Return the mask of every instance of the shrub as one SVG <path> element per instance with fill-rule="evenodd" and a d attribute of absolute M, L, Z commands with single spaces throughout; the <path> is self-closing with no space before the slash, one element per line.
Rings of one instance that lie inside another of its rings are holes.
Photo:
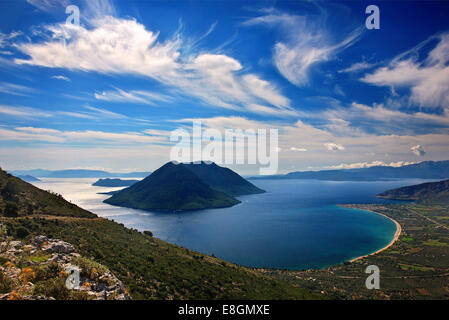
<path fill-rule="evenodd" d="M 65 283 L 66 277 L 59 277 L 55 279 L 51 279 L 47 281 L 38 283 L 35 288 L 34 294 L 41 295 L 48 297 L 52 297 L 58 300 L 66 300 L 70 298 L 70 290 L 66 287 Z"/>
<path fill-rule="evenodd" d="M 61 275 L 62 268 L 57 264 L 57 263 L 53 262 L 51 264 L 45 265 L 40 266 L 36 271 L 36 281 L 42 281 L 56 278 Z"/>
<path fill-rule="evenodd" d="M 16 236 L 21 239 L 25 238 L 26 237 L 30 234 L 29 230 L 24 227 L 19 227 L 16 231 Z"/>
<path fill-rule="evenodd" d="M 16 204 L 12 202 L 7 202 L 4 211 L 3 215 L 6 217 L 18 217 L 18 208 L 17 204 Z"/>
<path fill-rule="evenodd" d="M 7 277 L 4 274 L 0 269 L 0 294 L 6 293 L 10 292 L 12 285 L 11 280 Z"/>
<path fill-rule="evenodd" d="M 150 231 L 146 230 L 142 232 L 144 233 L 144 234 L 150 237 L 153 237 L 153 233 Z"/>
<path fill-rule="evenodd" d="M 108 271 L 108 269 L 95 261 L 84 257 L 74 257 L 71 262 L 74 265 L 78 266 L 81 270 L 81 276 L 98 281 L 98 277 Z"/>
<path fill-rule="evenodd" d="M 32 280 L 36 277 L 36 274 L 33 269 L 28 267 L 29 268 L 23 268 L 19 277 L 19 281 L 20 280 L 25 284 Z"/>

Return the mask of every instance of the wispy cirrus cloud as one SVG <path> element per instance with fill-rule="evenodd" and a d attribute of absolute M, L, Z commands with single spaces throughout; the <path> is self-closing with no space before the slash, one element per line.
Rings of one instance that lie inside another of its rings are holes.
<path fill-rule="evenodd" d="M 275 9 L 263 10 L 264 14 L 258 17 L 252 18 L 244 22 L 242 25 L 247 26 L 253 26 L 260 25 L 279 30 L 283 38 L 275 43 L 274 48 L 273 60 L 275 65 L 279 71 L 288 81 L 297 86 L 303 86 L 309 84 L 309 73 L 313 66 L 322 62 L 328 61 L 335 58 L 337 53 L 354 44 L 362 35 L 362 28 L 357 28 L 349 34 L 338 40 L 328 32 L 330 29 L 327 23 L 327 15 L 321 7 L 318 15 L 309 14 L 304 16 L 285 13 Z"/>
<path fill-rule="evenodd" d="M 127 118 L 127 116 L 114 112 L 101 108 L 94 107 L 90 106 L 85 106 L 85 110 L 86 109 L 91 111 L 91 114 L 95 114 L 99 116 L 100 117 L 105 117 L 111 119 L 123 119 Z"/>
<path fill-rule="evenodd" d="M 4 105 L 0 105 L 0 114 L 16 117 L 24 118 L 26 119 L 38 117 L 51 117 L 54 115 L 50 112 L 42 111 L 38 109 L 27 107 L 14 106 Z"/>
<path fill-rule="evenodd" d="M 346 105 L 335 99 L 320 99 L 332 107 L 323 110 L 307 112 L 301 112 L 301 116 L 306 119 L 316 122 L 320 122 L 322 127 L 324 127 L 336 134 L 353 135 L 358 135 L 362 132 L 368 132 L 380 134 L 407 134 L 425 132 L 440 132 L 449 129 L 449 109 L 444 109 L 441 113 L 414 112 L 409 110 L 406 112 L 393 107 L 383 103 L 375 103 L 372 105 L 367 105 L 355 102 Z"/>
<path fill-rule="evenodd" d="M 110 132 L 91 130 L 67 131 L 36 127 L 16 127 L 11 129 L 0 128 L 0 140 L 13 141 L 35 141 L 55 143 L 69 143 L 73 142 L 96 143 L 104 143 L 120 145 L 124 143 L 129 144 L 135 144 L 144 143 L 153 144 L 168 143 L 168 138 L 164 136 L 149 135 L 144 132 Z"/>
<path fill-rule="evenodd" d="M 52 12 L 57 10 L 61 10 L 66 7 L 71 3 L 70 0 L 26 0 L 26 2 L 40 10 L 46 12 Z"/>
<path fill-rule="evenodd" d="M 21 119 L 45 118 L 66 116 L 77 118 L 97 120 L 106 119 L 129 119 L 127 116 L 107 110 L 108 109 L 94 107 L 87 105 L 75 111 L 66 111 L 62 110 L 50 111 L 45 111 L 35 108 L 30 107 L 18 106 L 0 105 L 0 114 L 13 117 Z"/>
<path fill-rule="evenodd" d="M 161 102 L 168 102 L 172 100 L 169 96 L 162 94 L 148 91 L 144 90 L 136 90 L 126 91 L 115 87 L 115 90 L 103 91 L 99 93 L 95 93 L 94 95 L 97 100 L 100 100 L 112 102 L 129 103 L 137 103 L 142 104 L 155 105 Z"/>
<path fill-rule="evenodd" d="M 366 74 L 361 78 L 361 81 L 378 86 L 389 86 L 393 88 L 409 88 L 411 93 L 410 98 L 410 103 L 424 107 L 440 107 L 449 108 L 449 31 L 429 38 L 419 44 L 414 48 L 394 58 L 390 64 L 384 67 L 378 68 L 374 72 Z M 428 53 L 427 57 L 423 60 L 419 60 L 419 53 L 425 45 L 430 45 L 431 41 L 438 42 Z"/>
<path fill-rule="evenodd" d="M 63 75 L 55 75 L 51 77 L 51 78 L 59 80 L 61 80 L 69 82 L 71 81 L 70 78 L 67 77 Z"/>
<path fill-rule="evenodd" d="M 84 119 L 101 120 L 108 120 L 115 119 L 120 120 L 130 119 L 129 117 L 103 108 L 94 107 L 89 105 L 85 105 L 80 111 L 59 111 L 55 112 L 55 116 L 60 115 Z M 138 122 L 140 120 L 134 119 Z"/>
<path fill-rule="evenodd" d="M 0 93 L 2 93 L 21 96 L 26 95 L 37 92 L 37 90 L 33 88 L 22 85 L 20 85 L 12 83 L 1 82 L 0 85 Z"/>
<path fill-rule="evenodd" d="M 378 64 L 373 63 L 363 62 L 356 62 L 358 63 L 354 63 L 350 66 L 344 69 L 337 71 L 340 73 L 349 73 L 360 72 L 374 67 Z"/>
<path fill-rule="evenodd" d="M 280 115 L 292 114 L 293 108 L 289 105 L 290 101 L 271 83 L 254 74 L 246 72 L 240 62 L 232 57 L 223 54 L 199 53 L 182 54 L 183 43 L 179 34 L 175 37 L 164 42 L 158 41 L 158 33 L 146 29 L 145 26 L 132 19 L 122 19 L 111 16 L 104 16 L 91 20 L 91 28 L 62 24 L 47 26 L 49 36 L 44 42 L 18 43 L 15 47 L 31 58 L 13 60 L 18 64 L 86 71 L 93 71 L 106 74 L 132 74 L 151 78 L 187 96 L 199 99 L 204 105 L 251 112 L 250 105 L 263 105 L 276 111 Z M 157 96 L 142 92 L 119 92 L 96 93 L 96 99 L 131 99 L 146 104 Z"/>

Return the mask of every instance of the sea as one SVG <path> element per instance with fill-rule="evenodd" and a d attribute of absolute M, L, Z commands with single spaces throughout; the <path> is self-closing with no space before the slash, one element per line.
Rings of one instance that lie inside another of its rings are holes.
<path fill-rule="evenodd" d="M 384 216 L 368 211 L 341 207 L 337 204 L 390 203 L 395 201 L 379 199 L 374 195 L 390 189 L 429 181 L 417 179 L 387 181 L 363 182 L 304 180 L 255 180 L 250 181 L 267 193 L 237 197 L 242 203 L 229 208 L 214 209 L 177 213 L 152 212 L 112 206 L 102 201 L 110 196 L 98 193 L 122 189 L 91 186 L 98 179 L 41 178 L 41 182 L 32 182 L 37 187 L 59 193 L 67 200 L 102 217 L 122 223 L 126 226 L 141 231 L 148 230 L 162 240 L 241 265 L 250 267 L 298 270 L 326 268 L 381 249 L 390 243 L 396 231 L 395 223 Z"/>

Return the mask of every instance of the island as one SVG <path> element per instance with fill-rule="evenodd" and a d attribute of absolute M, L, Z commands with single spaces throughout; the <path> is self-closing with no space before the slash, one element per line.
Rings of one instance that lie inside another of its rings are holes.
<path fill-rule="evenodd" d="M 181 211 L 229 207 L 241 203 L 234 196 L 246 194 L 252 194 L 264 192 L 231 170 L 212 163 L 201 162 L 197 163 L 180 163 L 168 162 L 143 180 L 129 187 L 114 194 L 103 202 L 113 205 L 145 210 L 170 211 Z"/>
<path fill-rule="evenodd" d="M 106 178 L 104 179 L 100 179 L 93 183 L 92 186 L 109 187 L 128 187 L 134 184 L 140 180 L 125 180 L 117 178 Z"/>

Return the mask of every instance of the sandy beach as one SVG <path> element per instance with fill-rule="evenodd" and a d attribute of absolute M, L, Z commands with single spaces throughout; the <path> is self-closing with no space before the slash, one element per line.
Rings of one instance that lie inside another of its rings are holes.
<path fill-rule="evenodd" d="M 377 254 L 391 247 L 398 239 L 402 231 L 402 227 L 401 226 L 397 221 L 390 217 L 381 213 L 375 211 L 363 209 L 358 209 L 372 212 L 376 214 L 381 215 L 389 219 L 395 223 L 396 227 L 396 231 L 394 237 L 390 243 L 386 246 L 372 253 L 354 258 L 354 259 L 349 260 L 349 262 L 353 262 L 363 258 Z"/>

